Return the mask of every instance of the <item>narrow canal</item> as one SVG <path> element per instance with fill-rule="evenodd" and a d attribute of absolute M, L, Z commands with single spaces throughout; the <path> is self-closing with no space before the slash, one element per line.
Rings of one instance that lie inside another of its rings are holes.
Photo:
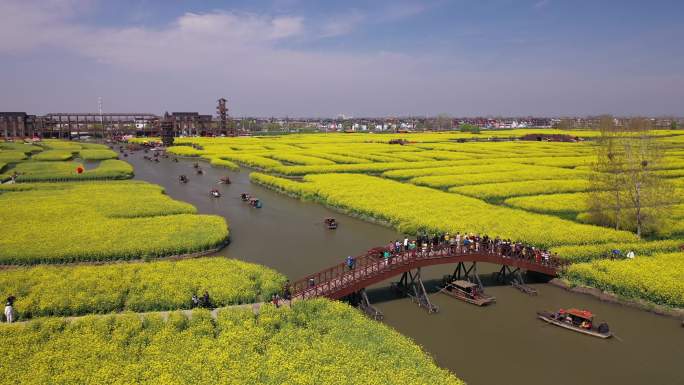
<path fill-rule="evenodd" d="M 571 293 L 549 285 L 538 284 L 539 296 L 531 297 L 507 286 L 486 286 L 486 291 L 497 298 L 497 303 L 490 307 L 479 308 L 440 294 L 433 294 L 430 299 L 440 307 L 439 314 L 428 314 L 406 298 L 396 298 L 389 289 L 389 280 L 369 290 L 369 297 L 385 315 L 385 323 L 413 339 L 432 355 L 440 366 L 448 368 L 472 385 L 509 384 L 566 384 L 599 385 L 684 384 L 683 356 L 684 332 L 676 320 L 627 307 L 605 303 L 590 297 Z M 125 158 L 135 166 L 136 178 L 163 185 L 170 197 L 192 203 L 201 213 L 221 215 L 230 223 L 231 244 L 217 254 L 270 266 L 294 280 L 342 261 L 348 255 L 355 255 L 404 236 L 390 229 L 340 214 L 314 203 L 299 201 L 250 183 L 247 171 L 231 172 L 200 163 L 206 174 L 196 175 L 191 162 L 182 160 L 178 164 L 164 158 L 159 164 L 147 161 L 138 153 Z M 581 335 L 548 325 L 535 318 L 535 312 L 543 309 L 553 310 L 560 307 L 577 307 L 589 309 L 608 322 L 618 338 L 603 340 Z M 423 275 L 428 278 L 427 286 L 434 287 L 438 278 L 454 269 L 448 266 L 425 268 Z M 263 209 L 252 209 L 239 199 L 240 192 L 247 192 L 260 198 L 264 204 Z M 341 226 L 335 231 L 328 231 L 322 223 L 326 216 L 336 216 Z M 210 198 L 208 191 L 216 186 L 224 195 L 218 199 Z M 232 185 L 217 185 L 216 181 L 225 174 L 231 177 Z M 190 180 L 188 184 L 178 184 L 179 174 L 186 174 Z M 480 272 L 486 274 L 495 270 L 496 266 L 482 266 Z"/>

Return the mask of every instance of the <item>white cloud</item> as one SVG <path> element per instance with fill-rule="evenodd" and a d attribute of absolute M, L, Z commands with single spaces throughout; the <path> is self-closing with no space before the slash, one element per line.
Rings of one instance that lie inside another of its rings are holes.
<path fill-rule="evenodd" d="M 382 22 L 381 14 L 387 19 L 408 17 L 422 11 L 419 6 L 403 6 L 384 12 L 348 14 L 321 26 L 297 15 L 279 16 L 225 12 L 186 13 L 163 27 L 98 27 L 81 23 L 88 16 L 80 13 L 89 0 L 38 1 L 0 0 L 0 104 L 5 108 L 38 112 L 42 108 L 54 110 L 77 110 L 96 105 L 97 96 L 105 96 L 109 110 L 161 111 L 165 109 L 211 111 L 217 96 L 229 97 L 233 114 L 286 115 L 332 115 L 341 111 L 354 115 L 397 115 L 446 111 L 455 115 L 489 113 L 508 114 L 580 111 L 620 113 L 623 106 L 637 106 L 644 111 L 675 111 L 683 98 L 684 80 L 681 76 L 648 78 L 631 75 L 628 80 L 612 68 L 608 70 L 579 71 L 575 68 L 548 71 L 523 55 L 516 66 L 481 68 L 487 57 L 466 50 L 455 56 L 427 52 L 419 55 L 397 53 L 340 51 L 309 51 L 292 48 L 303 39 L 320 38 L 325 31 L 332 36 L 351 32 L 362 23 Z M 25 67 L 16 67 L 14 56 L 33 59 Z M 602 90 L 589 98 L 582 98 L 587 88 Z M 41 88 L 38 99 L 35 90 Z"/>

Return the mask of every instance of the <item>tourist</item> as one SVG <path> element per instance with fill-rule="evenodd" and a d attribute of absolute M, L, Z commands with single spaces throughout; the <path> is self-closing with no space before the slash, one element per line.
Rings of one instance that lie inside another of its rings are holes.
<path fill-rule="evenodd" d="M 613 249 L 611 253 L 612 253 L 611 259 L 616 259 L 620 258 L 621 254 L 622 254 L 620 250 L 616 249 Z"/>
<path fill-rule="evenodd" d="M 403 244 L 404 248 L 404 251 L 408 251 L 409 247 L 409 241 L 408 236 L 405 236 Z"/>
<path fill-rule="evenodd" d="M 392 254 L 387 250 L 386 249 L 383 253 L 384 264 L 387 266 L 389 263 L 390 255 Z"/>
<path fill-rule="evenodd" d="M 352 256 L 348 256 L 346 260 L 346 263 L 349 270 L 353 270 L 354 268 L 355 262 L 353 257 Z"/>
<path fill-rule="evenodd" d="M 309 278 L 308 282 L 309 286 L 310 287 L 314 287 L 315 285 L 315 279 L 313 278 Z"/>
<path fill-rule="evenodd" d="M 211 308 L 212 306 L 211 300 L 207 290 L 206 292 L 206 289 L 201 299 L 201 306 L 205 308 Z"/>
<path fill-rule="evenodd" d="M 8 297 L 4 311 L 5 316 L 7 324 L 8 323 L 12 323 L 14 320 L 14 311 L 13 306 L 14 298 L 15 297 L 12 296 Z"/>
<path fill-rule="evenodd" d="M 193 308 L 199 307 L 200 303 L 200 301 L 196 294 L 193 294 L 191 298 L 192 305 L 192 309 Z"/>
<path fill-rule="evenodd" d="M 290 299 L 291 301 L 291 287 L 290 282 L 291 281 L 287 280 L 284 285 L 283 294 L 284 294 L 284 298 L 289 301 Z"/>

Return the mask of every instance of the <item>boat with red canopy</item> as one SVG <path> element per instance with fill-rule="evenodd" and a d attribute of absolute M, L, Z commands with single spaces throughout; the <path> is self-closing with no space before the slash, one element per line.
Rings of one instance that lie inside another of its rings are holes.
<path fill-rule="evenodd" d="M 568 309 L 561 309 L 556 312 L 537 312 L 538 318 L 548 323 L 570 330 L 604 339 L 612 337 L 612 334 L 607 323 L 603 322 L 597 326 L 594 321 L 594 314 L 587 310 L 583 310 L 572 308 Z"/>

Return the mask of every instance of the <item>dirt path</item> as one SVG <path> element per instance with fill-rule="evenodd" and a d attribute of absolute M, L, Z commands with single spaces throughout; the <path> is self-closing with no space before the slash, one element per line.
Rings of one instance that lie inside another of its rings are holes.
<path fill-rule="evenodd" d="M 191 318 L 194 309 L 180 309 L 178 310 L 159 311 L 147 312 L 124 312 L 100 314 L 91 314 L 79 316 L 59 317 L 41 317 L 13 322 L 16 324 L 24 324 L 47 318 L 60 318 L 70 322 L 89 316 L 104 317 L 113 315 L 132 314 L 136 314 L 142 317 L 149 315 L 160 315 L 166 321 L 171 313 L 181 312 L 189 318 Z M 253 303 L 236 305 L 232 305 L 216 308 L 211 311 L 211 317 L 216 320 L 219 312 L 227 309 L 244 308 L 251 308 L 254 314 L 259 314 L 261 306 L 265 304 L 265 302 Z M 281 306 L 291 306 L 291 301 L 281 300 Z"/>

